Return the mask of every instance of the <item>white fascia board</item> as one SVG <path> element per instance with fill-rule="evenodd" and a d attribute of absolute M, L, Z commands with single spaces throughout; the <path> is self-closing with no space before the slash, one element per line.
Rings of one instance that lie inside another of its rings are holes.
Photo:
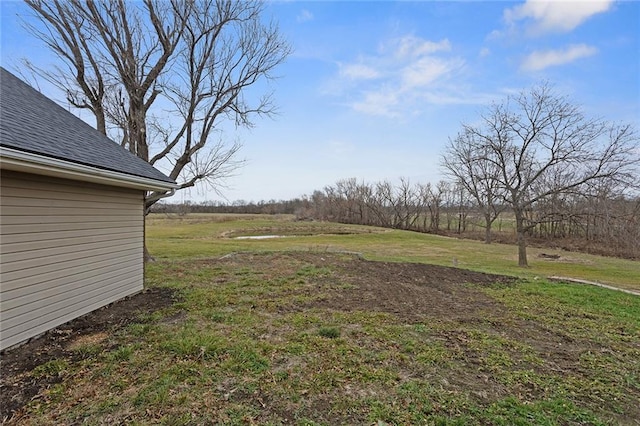
<path fill-rule="evenodd" d="M 177 189 L 179 185 L 172 183 L 93 167 L 49 157 L 0 146 L 0 168 L 3 169 L 48 176 L 121 187 L 151 191 L 167 191 Z"/>

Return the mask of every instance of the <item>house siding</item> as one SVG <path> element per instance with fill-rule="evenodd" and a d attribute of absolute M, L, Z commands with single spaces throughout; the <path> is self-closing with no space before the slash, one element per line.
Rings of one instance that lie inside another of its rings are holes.
<path fill-rule="evenodd" d="M 12 346 L 77 317 L 143 289 L 143 255 L 144 233 L 143 191 L 105 186 L 1 170 L 0 182 L 0 350 Z"/>

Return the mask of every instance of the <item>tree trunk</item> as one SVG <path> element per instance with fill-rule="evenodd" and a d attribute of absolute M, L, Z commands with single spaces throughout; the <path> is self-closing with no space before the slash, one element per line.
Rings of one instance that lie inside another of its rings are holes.
<path fill-rule="evenodd" d="M 514 209 L 516 221 L 517 242 L 518 246 L 518 265 L 521 267 L 528 267 L 526 247 L 525 229 L 524 222 L 524 213 L 518 209 Z"/>
<path fill-rule="evenodd" d="M 129 108 L 128 127 L 130 151 L 134 153 L 140 158 L 148 162 L 149 160 L 149 155 L 146 137 L 146 111 L 144 111 L 143 101 L 140 99 L 135 99 L 131 96 Z"/>
<path fill-rule="evenodd" d="M 106 122 L 104 110 L 101 104 L 97 103 L 93 105 L 95 117 L 96 117 L 96 129 L 101 133 L 106 136 L 107 135 L 106 128 Z"/>
<path fill-rule="evenodd" d="M 155 258 L 150 254 L 146 245 L 146 240 L 144 243 L 144 263 L 146 263 L 155 262 Z"/>
<path fill-rule="evenodd" d="M 485 244 L 491 244 L 491 230 L 492 224 L 491 215 L 489 214 L 485 214 L 485 220 L 486 224 L 485 229 Z"/>

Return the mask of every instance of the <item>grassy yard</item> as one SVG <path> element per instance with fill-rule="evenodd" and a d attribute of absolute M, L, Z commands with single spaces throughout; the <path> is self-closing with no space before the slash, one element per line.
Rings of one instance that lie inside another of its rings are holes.
<path fill-rule="evenodd" d="M 152 254 L 160 260 L 217 257 L 231 252 L 296 251 L 349 251 L 361 253 L 366 259 L 426 263 L 464 268 L 478 271 L 508 275 L 534 280 L 556 275 L 604 283 L 633 290 L 640 291 L 640 263 L 632 261 L 550 249 L 528 248 L 530 268 L 524 269 L 517 266 L 517 248 L 511 245 L 499 244 L 486 245 L 479 241 L 455 239 L 433 235 L 371 227 L 318 222 L 295 222 L 292 216 L 234 215 L 212 215 L 202 214 L 183 217 L 168 217 L 164 215 L 153 215 L 148 219 L 147 242 Z M 256 240 L 235 239 L 234 236 L 279 235 L 287 238 Z M 558 256 L 559 260 L 540 257 L 541 253 Z"/>
<path fill-rule="evenodd" d="M 460 424 L 503 425 L 640 424 L 640 297 L 590 286 L 550 283 L 544 278 L 549 275 L 570 276 L 640 290 L 640 265 L 636 262 L 545 250 L 530 249 L 531 268 L 524 270 L 516 267 L 516 248 L 381 229 L 310 222 L 294 222 L 288 217 L 194 215 L 182 218 L 150 217 L 147 225 L 148 247 L 158 260 L 146 267 L 147 288 L 176 300 L 153 309 L 148 302 L 134 320 L 115 324 L 64 341 L 61 353 L 22 375 L 47 383 L 8 423 L 22 424 L 290 424 L 309 425 L 328 424 Z M 541 252 L 561 255 L 556 261 L 537 257 Z M 235 239 L 255 235 L 279 235 L 272 239 Z"/>

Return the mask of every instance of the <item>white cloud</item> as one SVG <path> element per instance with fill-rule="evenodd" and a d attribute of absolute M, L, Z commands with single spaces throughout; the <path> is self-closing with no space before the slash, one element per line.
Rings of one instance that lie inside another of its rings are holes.
<path fill-rule="evenodd" d="M 438 105 L 484 105 L 496 100 L 496 94 L 471 90 L 462 90 L 450 87 L 440 90 L 424 93 L 422 99 L 429 104 Z"/>
<path fill-rule="evenodd" d="M 536 51 L 527 56 L 521 65 L 521 69 L 525 71 L 537 71 L 545 69 L 549 67 L 567 64 L 581 58 L 592 56 L 598 52 L 597 48 L 583 44 L 572 45 L 564 49 L 540 51 Z"/>
<path fill-rule="evenodd" d="M 459 74 L 465 64 L 464 60 L 451 54 L 452 46 L 448 39 L 436 41 L 427 40 L 411 35 L 388 40 L 381 44 L 376 54 L 360 55 L 353 63 L 338 63 L 339 69 L 337 77 L 330 85 L 332 94 L 347 98 L 347 104 L 357 111 L 366 114 L 393 117 L 416 113 L 425 103 L 438 97 L 429 94 L 437 90 L 442 90 L 446 81 Z"/>
<path fill-rule="evenodd" d="M 491 50 L 489 48 L 483 47 L 479 52 L 479 57 L 481 57 L 481 58 L 489 56 L 491 54 Z"/>
<path fill-rule="evenodd" d="M 414 36 L 406 36 L 401 38 L 392 40 L 387 45 L 382 47 L 382 52 L 389 49 L 394 51 L 396 57 L 401 58 L 415 58 L 441 51 L 450 51 L 451 49 L 450 42 L 446 39 L 436 42 L 421 39 Z"/>
<path fill-rule="evenodd" d="M 533 21 L 532 25 L 529 29 L 532 35 L 538 35 L 551 32 L 569 32 L 577 27 L 592 16 L 609 10 L 614 0 L 528 0 L 523 4 L 504 10 L 504 17 L 508 24 L 514 24 L 518 21 L 528 19 Z"/>
<path fill-rule="evenodd" d="M 428 56 L 420 59 L 410 64 L 401 71 L 402 83 L 402 87 L 408 90 L 433 84 L 440 78 L 445 76 L 452 72 L 457 68 L 460 68 L 462 63 L 459 59 L 444 59 Z"/>
<path fill-rule="evenodd" d="M 366 92 L 363 99 L 352 103 L 351 106 L 356 111 L 371 115 L 394 117 L 400 116 L 396 108 L 399 104 L 399 94 L 396 90 L 382 89 L 381 90 Z"/>
<path fill-rule="evenodd" d="M 339 64 L 340 68 L 340 75 L 349 79 L 356 80 L 366 80 L 378 78 L 380 76 L 380 72 L 372 67 L 361 63 L 355 64 Z"/>
<path fill-rule="evenodd" d="M 302 23 L 310 21 L 314 19 L 314 15 L 309 11 L 307 9 L 303 9 L 300 13 L 300 14 L 297 15 L 296 20 L 298 23 Z"/>

